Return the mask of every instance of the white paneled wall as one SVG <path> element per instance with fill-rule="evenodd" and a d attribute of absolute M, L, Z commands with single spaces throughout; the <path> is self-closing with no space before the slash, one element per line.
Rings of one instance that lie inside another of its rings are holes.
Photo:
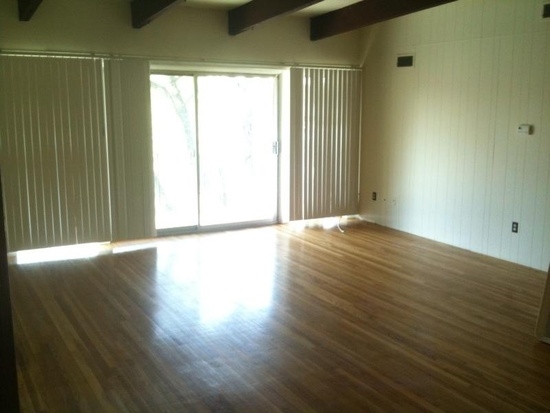
<path fill-rule="evenodd" d="M 367 31 L 365 41 L 361 199 L 361 214 L 368 220 L 474 251 L 545 270 L 550 262 L 550 19 L 542 19 L 542 0 L 459 0 L 454 3 L 381 24 Z M 399 54 L 414 54 L 416 64 L 411 68 L 396 68 L 396 59 Z M 517 134 L 519 124 L 534 125 L 533 135 Z M 519 223 L 519 233 L 513 235 L 511 228 L 513 220 Z M 378 201 L 371 201 L 371 192 L 378 192 Z"/>

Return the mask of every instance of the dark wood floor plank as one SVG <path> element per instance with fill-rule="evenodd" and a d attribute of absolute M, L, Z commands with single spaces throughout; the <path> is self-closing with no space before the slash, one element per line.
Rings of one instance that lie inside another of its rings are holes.
<path fill-rule="evenodd" d="M 15 330 L 22 412 L 30 412 L 157 412 L 266 412 L 403 411 L 500 412 L 545 411 L 550 404 L 550 347 L 533 337 L 545 273 L 369 224 L 349 225 L 344 231 L 312 229 L 297 231 L 285 225 L 230 232 L 158 239 L 152 248 L 82 260 L 11 266 Z"/>

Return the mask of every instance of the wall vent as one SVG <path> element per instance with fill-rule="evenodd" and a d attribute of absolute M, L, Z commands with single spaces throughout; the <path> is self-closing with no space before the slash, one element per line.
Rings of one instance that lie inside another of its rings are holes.
<path fill-rule="evenodd" d="M 397 67 L 412 67 L 414 62 L 414 57 L 411 55 L 407 55 L 409 56 L 398 56 L 397 61 Z"/>

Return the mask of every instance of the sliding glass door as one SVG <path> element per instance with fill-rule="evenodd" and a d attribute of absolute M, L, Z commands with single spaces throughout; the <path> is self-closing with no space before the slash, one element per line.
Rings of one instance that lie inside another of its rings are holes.
<path fill-rule="evenodd" d="M 158 230 L 166 230 L 257 222 L 275 222 L 277 213 L 277 80 L 274 76 L 180 75 L 151 75 L 151 84 L 156 200 L 156 224 Z"/>

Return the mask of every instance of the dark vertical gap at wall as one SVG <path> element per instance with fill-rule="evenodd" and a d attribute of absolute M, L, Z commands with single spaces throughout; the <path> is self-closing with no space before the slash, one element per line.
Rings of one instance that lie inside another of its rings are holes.
<path fill-rule="evenodd" d="M 5 220 L 3 208 L 3 193 L 1 179 L 0 175 L 0 252 L 1 256 L 0 271 L 0 412 L 19 413 L 19 401 L 16 368 L 15 351 L 13 331 L 13 323 L 11 305 L 8 268 L 7 244 L 6 239 L 5 224 Z"/>

